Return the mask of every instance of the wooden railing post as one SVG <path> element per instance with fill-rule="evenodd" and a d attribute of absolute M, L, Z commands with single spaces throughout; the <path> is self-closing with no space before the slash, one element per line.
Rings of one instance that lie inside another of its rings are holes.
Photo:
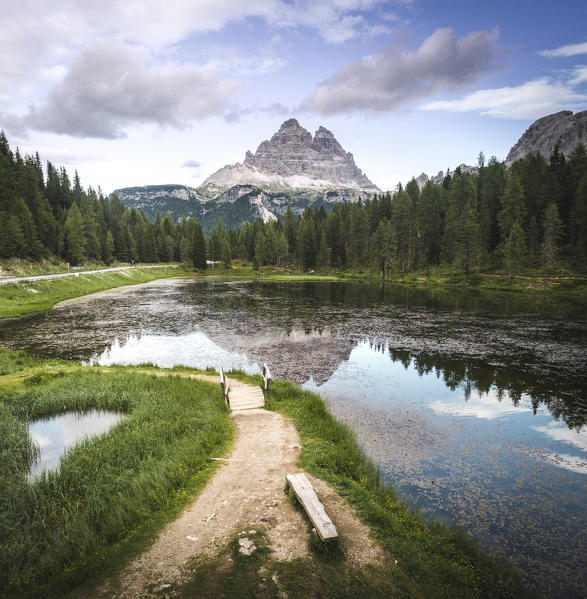
<path fill-rule="evenodd" d="M 224 373 L 222 366 L 220 369 L 220 382 L 224 398 L 229 404 L 228 392 L 229 394 L 229 385 L 228 380 Z"/>
<path fill-rule="evenodd" d="M 269 385 L 271 378 L 272 378 L 268 367 L 266 363 L 265 364 L 264 362 L 262 371 L 263 383 L 263 389 L 265 396 L 266 401 L 268 398 Z"/>

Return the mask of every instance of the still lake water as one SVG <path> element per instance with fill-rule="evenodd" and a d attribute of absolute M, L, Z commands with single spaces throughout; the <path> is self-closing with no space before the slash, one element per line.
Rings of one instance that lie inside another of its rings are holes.
<path fill-rule="evenodd" d="M 166 280 L 77 300 L 51 311 L 0 323 L 0 344 L 47 356 L 58 356 L 105 364 L 151 362 L 161 366 L 236 367 L 253 374 L 265 360 L 275 376 L 291 380 L 323 395 L 333 413 L 356 431 L 359 441 L 404 498 L 430 517 L 462 526 L 491 551 L 517 565 L 528 581 L 553 598 L 585 597 L 587 533 L 587 314 L 573 305 L 511 295 L 450 294 L 400 288 L 380 288 L 356 283 L 262 283 L 219 281 Z"/>

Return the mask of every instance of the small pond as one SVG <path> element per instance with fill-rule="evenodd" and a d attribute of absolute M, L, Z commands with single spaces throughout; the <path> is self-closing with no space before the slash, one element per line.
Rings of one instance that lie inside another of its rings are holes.
<path fill-rule="evenodd" d="M 28 480 L 32 481 L 40 476 L 42 472 L 58 469 L 62 456 L 79 441 L 85 438 L 90 438 L 105 433 L 124 417 L 121 413 L 93 409 L 83 412 L 68 412 L 33 421 L 29 425 L 29 434 L 33 443 L 39 448 L 39 457 L 32 465 L 28 475 Z"/>

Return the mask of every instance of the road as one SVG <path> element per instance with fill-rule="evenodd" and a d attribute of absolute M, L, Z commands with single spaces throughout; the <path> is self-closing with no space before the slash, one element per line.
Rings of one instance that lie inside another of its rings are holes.
<path fill-rule="evenodd" d="M 121 271 L 139 268 L 167 268 L 171 267 L 177 269 L 177 265 L 164 265 L 142 266 L 137 265 L 135 266 L 115 267 L 103 269 L 81 271 L 77 271 L 48 275 L 42 275 L 22 277 L 16 277 L 0 278 L 0 284 L 16 283 L 57 278 L 61 278 L 74 276 L 78 276 L 81 274 L 92 274 L 104 272 Z"/>

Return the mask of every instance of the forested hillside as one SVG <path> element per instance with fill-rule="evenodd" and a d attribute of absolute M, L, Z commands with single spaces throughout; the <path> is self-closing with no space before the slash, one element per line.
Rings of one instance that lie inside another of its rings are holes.
<path fill-rule="evenodd" d="M 0 258 L 19 257 L 33 260 L 54 256 L 76 265 L 89 260 L 99 261 L 109 264 L 114 260 L 151 262 L 192 261 L 194 239 L 204 240 L 200 225 L 193 219 L 186 219 L 177 228 L 169 215 L 162 219 L 158 213 L 154 223 L 149 222 L 142 212 L 124 207 L 116 195 L 106 199 L 101 192 L 90 188 L 84 191 L 76 171 L 72 180 L 64 168 L 56 168 L 48 161 L 45 176 L 38 153 L 33 156 L 21 156 L 17 149 L 13 154 L 3 132 L 0 132 Z"/>
<path fill-rule="evenodd" d="M 99 190 L 83 189 L 76 171 L 72 182 L 66 170 L 47 163 L 46 178 L 38 154 L 26 157 L 11 151 L 4 134 L 0 132 L 0 257 L 42 258 L 55 255 L 75 265 L 91 259 L 109 264 L 114 260 L 152 262 L 181 260 L 203 270 L 207 258 L 229 264 L 234 257 L 260 265 L 295 265 L 305 270 L 334 268 L 382 274 L 387 280 L 395 273 L 404 273 L 446 265 L 468 274 L 475 268 L 506 272 L 509 276 L 529 268 L 552 269 L 561 264 L 582 272 L 587 256 L 587 152 L 580 144 L 567 159 L 556 148 L 549 161 L 532 153 L 508 168 L 493 158 L 486 164 L 481 154 L 477 176 L 456 171 L 446 176 L 440 185 L 429 182 L 420 190 L 415 180 L 393 193 L 377 194 L 363 202 L 336 204 L 328 214 L 323 205 L 315 212 L 309 207 L 297 218 L 289 207 L 283 220 L 247 223 L 238 230 L 226 230 L 219 220 L 206 243 L 200 224 L 189 217 L 176 226 L 170 216 L 157 214 L 152 224 L 137 208 L 125 208 L 115 194 L 106 199 Z"/>
<path fill-rule="evenodd" d="M 569 267 L 583 270 L 587 253 L 587 152 L 579 145 L 567 160 L 556 149 L 548 162 L 540 155 L 529 155 L 508 168 L 493 158 L 487 164 L 480 154 L 478 175 L 474 176 L 457 171 L 445 177 L 441 185 L 429 182 L 420 190 L 415 180 L 393 194 L 377 195 L 362 203 L 336 205 L 328 215 L 322 207 L 315 214 L 308 208 L 297 220 L 289 210 L 284 221 L 247 224 L 233 237 L 231 245 L 238 256 L 264 264 L 282 264 L 291 260 L 306 269 L 332 267 L 380 272 L 388 279 L 392 272 L 407 272 L 447 264 L 468 274 L 474 266 L 504 270 L 511 275 L 527 267 L 551 269 L 561 260 Z"/>

